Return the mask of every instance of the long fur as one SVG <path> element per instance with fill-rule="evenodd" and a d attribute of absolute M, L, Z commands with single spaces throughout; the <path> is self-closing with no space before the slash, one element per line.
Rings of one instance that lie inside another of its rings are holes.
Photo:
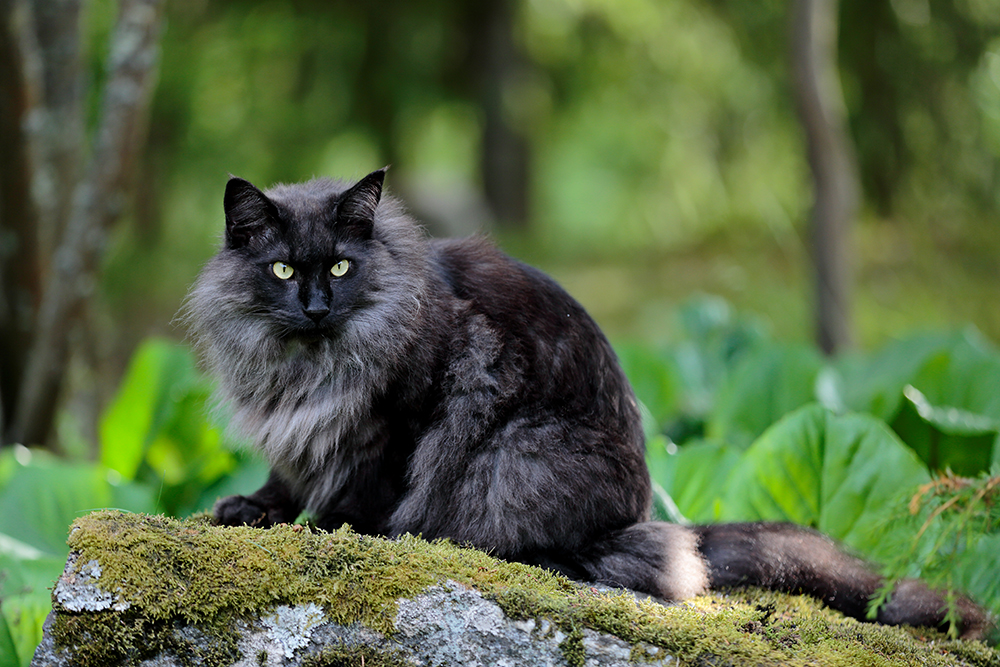
<path fill-rule="evenodd" d="M 834 607 L 861 619 L 882 580 L 867 564 L 842 552 L 832 541 L 812 531 L 783 524 L 754 523 L 688 528 L 649 520 L 651 496 L 639 413 L 634 395 L 605 337 L 581 306 L 545 275 L 504 255 L 484 240 L 429 241 L 396 200 L 382 196 L 383 170 L 352 184 L 324 179 L 260 191 L 246 181 L 232 179 L 226 189 L 226 242 L 192 287 L 185 311 L 208 368 L 219 378 L 221 400 L 230 406 L 233 426 L 267 457 L 273 471 L 266 485 L 253 494 L 222 499 L 214 510 L 219 523 L 265 526 L 294 519 L 303 508 L 310 511 L 320 527 L 334 528 L 347 521 L 360 531 L 391 536 L 408 532 L 472 544 L 502 557 L 541 565 L 580 579 L 627 587 L 667 599 L 682 599 L 715 587 L 751 584 L 815 595 Z M 945 623 L 945 598 L 917 582 L 903 582 L 879 621 L 940 626 Z M 980 633 L 987 619 L 977 606 L 961 600 L 962 632 L 969 637 Z M 344 278 L 330 278 L 329 266 L 346 257 L 352 268 Z M 271 273 L 273 262 L 287 262 L 295 274 L 284 281 Z"/>
<path fill-rule="evenodd" d="M 318 510 L 341 487 L 358 463 L 374 453 L 356 445 L 373 441 L 368 432 L 379 428 L 370 419 L 373 396 L 385 390 L 413 349 L 420 330 L 410 325 L 429 315 L 421 307 L 428 289 L 425 238 L 398 207 L 387 201 L 380 210 L 375 261 L 395 265 L 396 270 L 374 271 L 368 306 L 347 321 L 343 333 L 335 339 L 325 337 L 306 346 L 286 337 L 283 320 L 257 300 L 246 279 L 245 259 L 240 252 L 224 250 L 211 260 L 190 292 L 186 312 L 209 368 L 220 381 L 221 399 L 232 408 L 231 426 L 240 435 L 252 439 L 275 469 L 304 496 L 304 505 Z M 333 181 L 313 181 L 309 191 L 314 200 L 303 199 L 296 187 L 280 186 L 268 193 L 271 200 L 297 218 L 308 219 L 317 212 L 309 206 L 317 199 L 337 197 L 347 186 Z"/>

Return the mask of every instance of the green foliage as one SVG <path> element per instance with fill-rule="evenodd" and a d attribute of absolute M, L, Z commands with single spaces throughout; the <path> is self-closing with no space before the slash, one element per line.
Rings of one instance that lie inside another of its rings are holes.
<path fill-rule="evenodd" d="M 764 327 L 756 319 L 738 316 L 724 300 L 714 297 L 697 297 L 684 302 L 676 311 L 678 339 L 672 346 L 660 350 L 626 345 L 620 347 L 619 360 L 650 415 L 669 437 L 680 442 L 694 436 L 703 436 L 710 422 L 716 430 L 736 429 L 740 417 L 735 396 L 728 401 L 732 408 L 719 408 L 718 392 L 726 388 L 726 383 L 745 354 L 765 344 Z"/>
<path fill-rule="evenodd" d="M 923 334 L 896 341 L 872 353 L 849 353 L 835 361 L 828 383 L 828 396 L 824 402 L 834 408 L 866 412 L 888 421 L 895 415 L 903 398 L 903 390 L 920 372 L 931 359 L 941 355 L 947 356 L 949 348 L 955 345 L 957 336 L 944 334 Z"/>
<path fill-rule="evenodd" d="M 994 450 L 1000 423 L 988 417 L 952 407 L 939 407 L 932 405 L 920 391 L 911 385 L 904 388 L 904 399 L 892 423 L 892 428 L 908 443 L 931 470 L 949 470 L 960 475 L 975 475 L 989 468 L 995 454 Z"/>
<path fill-rule="evenodd" d="M 47 452 L 16 446 L 0 453 L 0 612 L 0 645 L 4 640 L 4 628 L 11 634 L 19 664 L 27 665 L 41 636 L 42 624 L 51 606 L 49 590 L 65 563 L 67 551 L 65 542 L 69 523 L 92 510 L 110 507 L 128 507 L 137 511 L 153 511 L 156 506 L 152 489 L 129 483 L 111 483 L 108 478 L 109 471 L 99 465 L 61 461 Z"/>
<path fill-rule="evenodd" d="M 633 345 L 623 345 L 616 349 L 622 367 L 630 369 L 629 379 L 637 393 L 647 398 L 644 404 L 649 412 L 648 416 L 658 423 L 663 423 L 674 414 L 679 391 L 677 385 L 678 381 L 670 360 L 645 347 Z"/>
<path fill-rule="evenodd" d="M 665 362 L 654 365 L 631 351 L 621 358 L 628 374 L 637 360 L 644 362 L 635 391 L 642 403 L 663 394 L 645 392 L 662 385 L 677 388 L 671 396 L 675 414 L 657 421 L 663 410 L 649 409 L 647 460 L 656 490 L 656 509 L 664 518 L 679 516 L 691 521 L 746 520 L 785 520 L 815 527 L 874 559 L 887 562 L 889 576 L 921 576 L 933 583 L 968 591 L 993 610 L 1000 613 L 1000 587 L 995 582 L 1000 534 L 997 528 L 995 487 L 1000 435 L 1000 353 L 972 329 L 953 334 L 923 334 L 895 341 L 873 352 L 824 361 L 811 349 L 774 343 L 762 335 L 746 337 L 735 354 L 720 355 L 709 346 L 697 346 L 685 337 L 658 354 Z M 732 319 L 713 317 L 720 307 L 709 300 L 686 305 L 688 320 L 716 322 L 697 331 L 707 339 L 732 326 Z M 709 382 L 693 384 L 677 362 L 683 350 L 688 368 L 715 366 Z M 667 379 L 651 377 L 656 372 L 671 374 Z"/>
<path fill-rule="evenodd" d="M 63 461 L 47 452 L 15 446 L 0 453 L 0 532 L 49 554 L 59 554 L 65 551 L 65 536 L 68 525 L 82 514 L 96 509 L 126 505 L 137 510 L 153 510 L 155 506 L 153 490 L 126 482 L 117 484 L 111 482 L 118 478 L 100 465 Z"/>
<path fill-rule="evenodd" d="M 236 470 L 240 460 L 223 442 L 222 430 L 209 419 L 211 384 L 197 369 L 189 349 L 166 340 L 148 339 L 136 352 L 117 395 L 101 421 L 101 462 L 126 480 L 139 480 L 159 486 L 157 502 L 162 511 L 175 516 L 184 515 L 205 507 L 204 491 L 214 483 L 224 479 Z"/>
<path fill-rule="evenodd" d="M 939 585 L 967 592 L 990 607 L 994 614 L 1000 614 L 1000 579 L 996 576 L 1000 569 L 1000 477 L 994 473 L 983 473 L 974 478 L 959 477 L 949 473 L 935 478 L 919 487 L 906 504 L 895 505 L 878 532 L 879 538 L 885 541 L 882 551 L 890 577 L 911 576 L 915 573 Z"/>
<path fill-rule="evenodd" d="M 26 664 L 30 659 L 41 636 L 41 626 L 51 606 L 49 589 L 55 577 L 62 569 L 66 557 L 48 554 L 0 533 L 0 666 L 5 667 Z M 65 535 L 66 529 L 64 525 L 59 531 Z"/>
<path fill-rule="evenodd" d="M 0 615 L 0 667 L 18 667 L 22 662 L 19 658 L 18 648 L 16 645 L 5 616 Z"/>
<path fill-rule="evenodd" d="M 930 479 L 927 471 L 911 450 L 904 446 L 884 423 L 868 415 L 854 414 L 838 415 L 814 403 L 789 414 L 765 432 L 747 451 L 728 479 L 721 518 L 725 520 L 746 519 L 788 520 L 815 527 L 823 532 L 865 551 L 871 551 L 871 530 L 883 507 L 897 499 L 900 489 L 910 489 Z"/>
<path fill-rule="evenodd" d="M 686 445 L 680 449 L 660 435 L 647 441 L 647 462 L 657 493 L 657 508 L 664 517 L 673 519 L 673 507 L 682 517 L 699 522 L 712 522 L 722 515 L 722 499 L 726 496 L 729 476 L 742 459 L 742 452 L 733 447 L 716 442 L 696 441 Z"/>
<path fill-rule="evenodd" d="M 710 438 L 725 441 L 742 449 L 747 447 L 781 416 L 815 399 L 815 385 L 822 363 L 819 353 L 814 348 L 769 344 L 758 345 L 751 350 L 733 367 L 731 375 L 719 393 L 706 425 L 706 435 Z"/>

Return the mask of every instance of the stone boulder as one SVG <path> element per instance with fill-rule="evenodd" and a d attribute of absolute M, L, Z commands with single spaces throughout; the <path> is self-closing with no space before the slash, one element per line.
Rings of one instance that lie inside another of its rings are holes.
<path fill-rule="evenodd" d="M 528 566 L 505 563 L 476 550 L 409 537 L 391 540 L 359 536 L 346 527 L 332 533 L 285 525 L 267 529 L 213 527 L 206 519 L 185 521 L 103 510 L 75 522 L 68 537 L 72 552 L 53 592 L 53 607 L 32 667 L 140 665 L 144 667 L 216 666 L 455 665 L 724 665 L 869 664 L 892 665 L 1000 665 L 999 655 L 981 643 L 952 641 L 934 632 L 881 627 L 848 619 L 805 598 L 750 590 L 701 597 L 670 606 L 620 590 L 594 589 Z"/>

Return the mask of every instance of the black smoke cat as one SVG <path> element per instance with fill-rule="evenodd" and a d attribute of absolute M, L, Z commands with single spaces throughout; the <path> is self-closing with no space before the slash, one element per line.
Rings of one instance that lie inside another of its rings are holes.
<path fill-rule="evenodd" d="M 383 169 L 352 185 L 329 180 L 277 186 L 263 193 L 245 180 L 231 178 L 225 191 L 226 241 L 192 288 L 187 307 L 194 334 L 233 412 L 233 423 L 267 457 L 272 469 L 267 483 L 253 494 L 220 499 L 214 510 L 220 524 L 264 526 L 291 521 L 307 508 L 321 528 L 333 529 L 346 522 L 363 533 L 390 535 L 409 533 L 473 544 L 503 558 L 541 565 L 579 579 L 626 587 L 667 599 L 687 598 L 710 588 L 747 584 L 810 593 L 843 612 L 862 619 L 881 578 L 816 532 L 786 524 L 758 523 L 687 527 L 650 520 L 651 495 L 638 408 L 630 387 L 607 340 L 581 306 L 545 275 L 504 255 L 483 240 L 429 240 L 395 200 L 382 196 Z M 946 599 L 918 581 L 901 581 L 877 618 L 883 623 L 943 626 Z M 962 634 L 975 637 L 985 625 L 985 614 L 966 599 L 958 599 Z"/>

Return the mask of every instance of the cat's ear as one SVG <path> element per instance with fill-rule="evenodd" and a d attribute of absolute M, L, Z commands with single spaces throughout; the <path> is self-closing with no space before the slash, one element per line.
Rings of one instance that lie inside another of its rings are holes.
<path fill-rule="evenodd" d="M 226 246 L 232 248 L 242 248 L 255 240 L 262 239 L 279 225 L 279 216 L 276 207 L 260 190 L 244 179 L 231 177 L 227 184 L 224 197 L 224 206 L 226 221 Z"/>
<path fill-rule="evenodd" d="M 365 238 L 370 238 L 372 234 L 375 212 L 381 196 L 386 167 L 373 172 L 366 176 L 340 196 L 337 201 L 336 224 L 337 228 L 345 228 Z"/>

